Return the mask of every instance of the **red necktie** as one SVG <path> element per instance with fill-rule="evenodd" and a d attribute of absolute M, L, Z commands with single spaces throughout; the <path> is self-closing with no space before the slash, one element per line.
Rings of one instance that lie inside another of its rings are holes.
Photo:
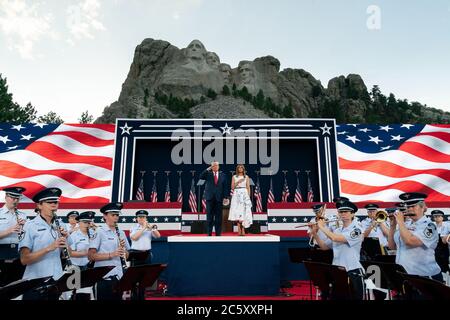
<path fill-rule="evenodd" d="M 218 175 L 216 171 L 214 174 L 214 182 L 216 186 L 218 182 Z"/>

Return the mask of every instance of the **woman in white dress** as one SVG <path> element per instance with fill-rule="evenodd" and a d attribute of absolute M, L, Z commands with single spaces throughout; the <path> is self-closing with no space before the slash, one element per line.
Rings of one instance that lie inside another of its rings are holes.
<path fill-rule="evenodd" d="M 252 223 L 252 203 L 250 197 L 250 189 L 249 178 L 246 174 L 244 165 L 241 164 L 236 167 L 236 174 L 232 177 L 231 186 L 232 191 L 233 189 L 233 194 L 230 205 L 229 216 L 228 220 L 237 222 L 239 235 L 244 237 L 245 233 L 245 228 L 249 228 Z"/>

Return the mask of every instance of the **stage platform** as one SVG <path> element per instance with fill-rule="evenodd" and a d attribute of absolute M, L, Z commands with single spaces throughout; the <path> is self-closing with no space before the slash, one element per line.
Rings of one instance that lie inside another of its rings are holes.
<path fill-rule="evenodd" d="M 280 263 L 279 252 L 280 236 L 267 234 L 265 235 L 250 235 L 246 236 L 230 235 L 217 236 L 195 235 L 181 235 L 168 237 L 167 241 L 169 249 L 168 268 L 167 272 L 168 280 L 168 296 L 265 296 L 278 295 L 280 284 Z"/>

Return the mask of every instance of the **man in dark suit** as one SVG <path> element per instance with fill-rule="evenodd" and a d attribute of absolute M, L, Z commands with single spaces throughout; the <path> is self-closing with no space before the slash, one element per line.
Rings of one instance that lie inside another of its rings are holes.
<path fill-rule="evenodd" d="M 222 227 L 222 206 L 228 204 L 229 202 L 228 198 L 224 199 L 224 195 L 230 192 L 226 193 L 226 176 L 223 172 L 219 171 L 219 162 L 213 162 L 210 167 L 201 173 L 200 179 L 205 180 L 205 191 L 206 207 L 208 226 L 208 235 L 212 236 L 213 225 L 215 229 L 216 236 L 220 236 Z"/>

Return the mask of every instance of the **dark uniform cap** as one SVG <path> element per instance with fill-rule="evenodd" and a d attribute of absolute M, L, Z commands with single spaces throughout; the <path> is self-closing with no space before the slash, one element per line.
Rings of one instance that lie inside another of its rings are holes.
<path fill-rule="evenodd" d="M 423 193 L 407 192 L 409 193 L 403 193 L 398 197 L 405 203 L 407 207 L 413 206 L 418 203 L 418 202 L 423 201 L 427 198 L 427 195 Z"/>
<path fill-rule="evenodd" d="M 398 209 L 398 210 L 403 212 L 406 211 L 406 204 L 402 202 L 398 203 L 395 204 Z"/>
<path fill-rule="evenodd" d="M 343 197 L 335 197 L 334 199 L 333 197 L 333 202 L 336 203 L 338 202 L 349 201 L 349 198 Z"/>
<path fill-rule="evenodd" d="M 123 204 L 119 202 L 114 202 L 116 203 L 109 203 L 102 207 L 100 210 L 103 214 L 105 214 L 109 212 L 117 213 L 121 213 L 120 212 L 123 207 Z"/>
<path fill-rule="evenodd" d="M 93 211 L 86 211 L 79 214 L 76 219 L 78 221 L 87 221 L 89 222 L 93 220 L 95 215 L 95 212 Z"/>
<path fill-rule="evenodd" d="M 432 216 L 437 216 L 439 215 L 444 216 L 444 212 L 440 210 L 433 210 L 431 213 Z"/>
<path fill-rule="evenodd" d="M 135 215 L 138 217 L 141 216 L 147 216 L 149 215 L 148 211 L 144 210 L 140 210 L 138 211 L 137 211 Z"/>
<path fill-rule="evenodd" d="M 47 188 L 37 193 L 32 199 L 35 203 L 37 203 L 47 201 L 59 201 L 59 199 L 62 193 L 61 189 L 57 188 Z"/>
<path fill-rule="evenodd" d="M 319 212 L 320 210 L 324 205 L 325 204 L 317 204 L 311 207 L 315 213 Z"/>
<path fill-rule="evenodd" d="M 357 206 L 353 203 L 350 201 L 339 201 L 338 203 L 337 201 L 336 207 L 338 211 L 351 211 L 354 213 L 356 213 L 358 210 Z"/>
<path fill-rule="evenodd" d="M 378 205 L 373 203 L 368 203 L 370 204 L 367 204 L 364 208 L 368 210 L 374 210 L 379 208 L 379 206 Z"/>
<path fill-rule="evenodd" d="M 79 216 L 79 212 L 77 211 L 71 211 L 65 216 L 68 218 L 73 215 Z"/>
<path fill-rule="evenodd" d="M 23 192 L 27 189 L 26 188 L 20 187 L 8 187 L 1 190 L 5 192 L 6 196 L 7 195 L 10 197 L 15 198 L 19 198 L 21 197 Z"/>
<path fill-rule="evenodd" d="M 397 211 L 397 207 L 392 207 L 390 208 L 386 208 L 386 212 L 389 214 L 395 213 Z"/>

